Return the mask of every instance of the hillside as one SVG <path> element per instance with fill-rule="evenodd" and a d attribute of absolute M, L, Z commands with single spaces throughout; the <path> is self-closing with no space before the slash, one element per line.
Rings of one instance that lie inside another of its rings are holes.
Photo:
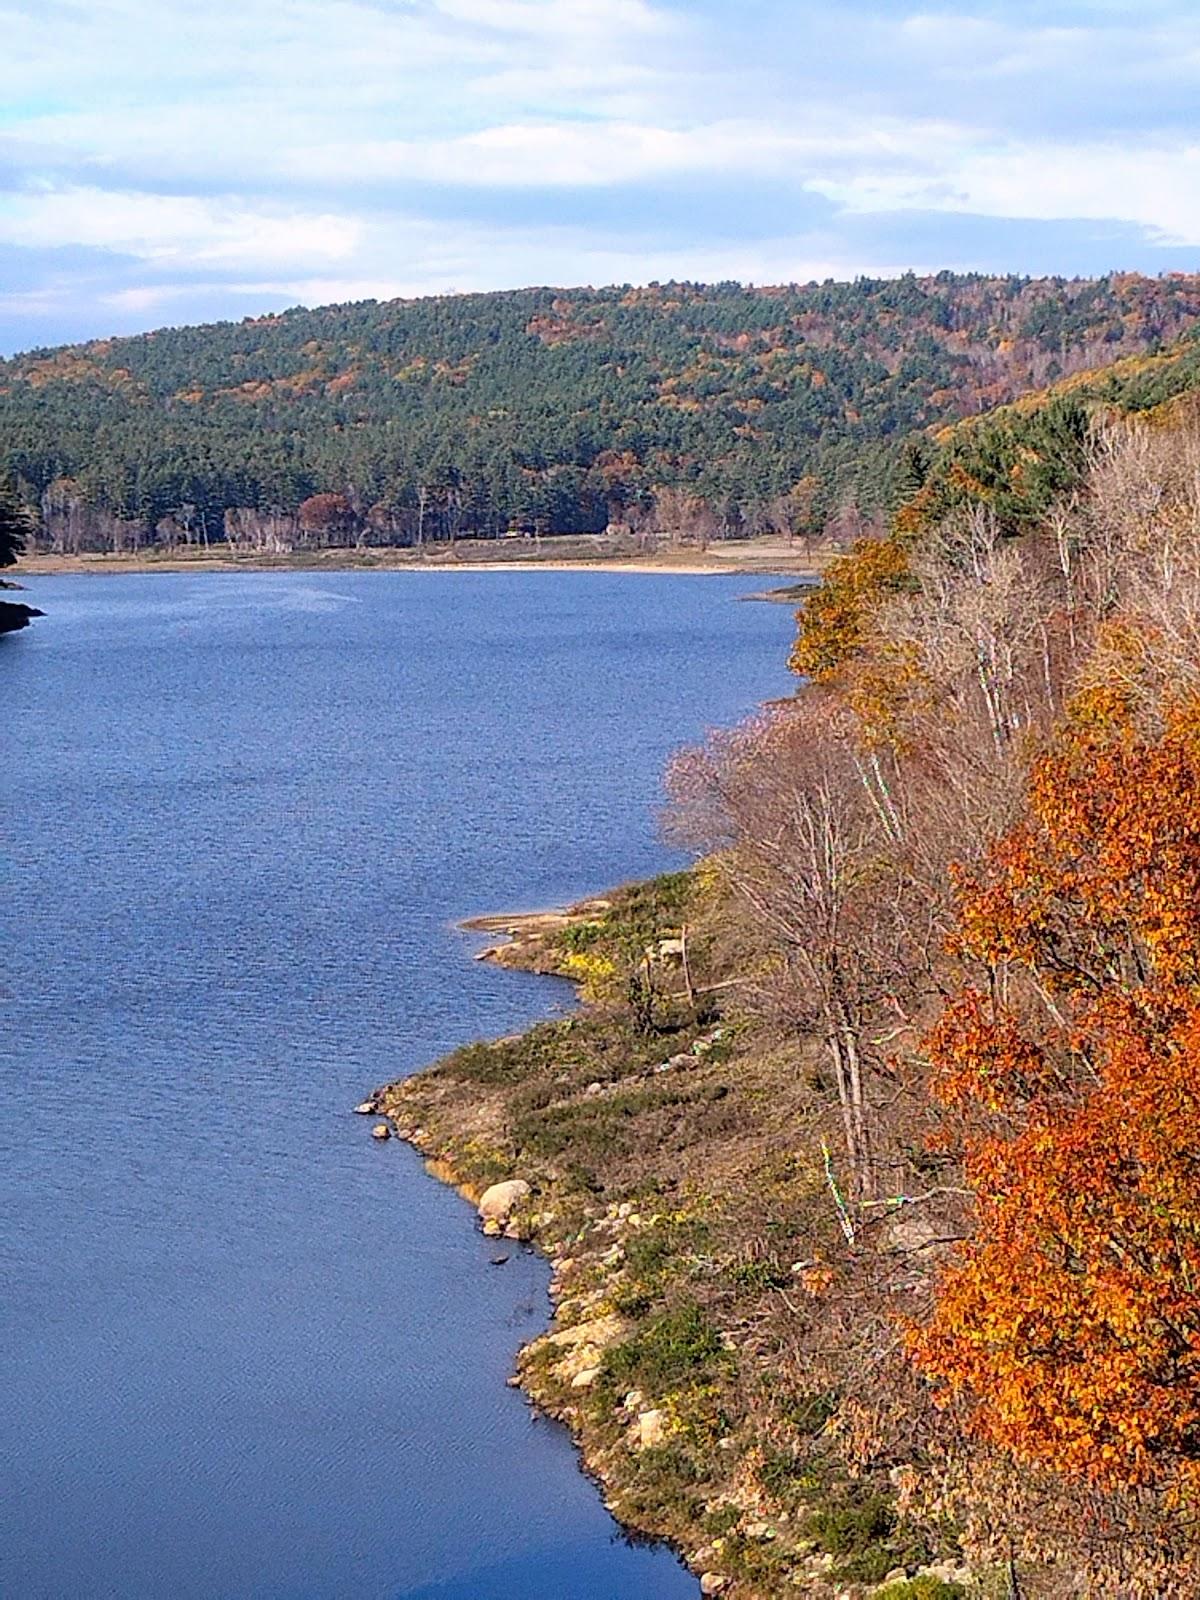
<path fill-rule="evenodd" d="M 539 1241 L 555 1265 L 556 1326 L 522 1355 L 521 1383 L 572 1431 L 621 1519 L 672 1540 L 727 1600 L 879 1596 L 881 1600 L 1152 1600 L 1200 1593 L 1200 1183 L 1195 1130 L 1200 1126 L 1200 376 L 1189 350 L 1067 385 L 948 432 L 908 467 L 918 480 L 885 537 L 865 539 L 835 563 L 798 616 L 798 694 L 674 762 L 670 828 L 699 858 L 693 871 L 625 889 L 518 932 L 503 960 L 577 980 L 582 1009 L 516 1038 L 475 1045 L 376 1095 L 372 1107 L 474 1195 L 502 1179 L 529 1185 L 508 1219 L 512 1235 Z"/>
<path fill-rule="evenodd" d="M 1074 373 L 1157 351 L 1189 331 L 1200 312 L 1200 277 L 1023 280 L 940 274 L 935 278 L 753 289 L 733 285 L 525 291 L 341 306 L 29 353 L 0 363 L 0 470 L 44 521 L 42 545 L 62 552 L 218 541 L 260 550 L 497 535 L 509 527 L 565 533 L 628 525 L 631 533 L 699 540 L 773 529 L 852 532 L 895 498 L 902 442 L 917 432 L 978 413 Z"/>

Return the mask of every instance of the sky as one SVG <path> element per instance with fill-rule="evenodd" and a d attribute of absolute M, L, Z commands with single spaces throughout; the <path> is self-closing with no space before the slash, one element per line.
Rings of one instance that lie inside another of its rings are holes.
<path fill-rule="evenodd" d="M 15 0 L 0 0 L 0 351 L 339 301 L 522 286 L 737 279 L 760 284 L 951 269 L 1087 275 L 1121 268 L 1151 272 L 1200 269 L 1200 6 L 1193 0 L 1005 0 L 920 5 L 796 0 Z"/>

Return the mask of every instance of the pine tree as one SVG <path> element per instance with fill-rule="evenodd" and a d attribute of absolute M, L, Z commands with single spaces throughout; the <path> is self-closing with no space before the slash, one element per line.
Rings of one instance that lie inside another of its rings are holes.
<path fill-rule="evenodd" d="M 31 531 L 29 515 L 15 498 L 0 490 L 0 567 L 12 566 L 24 551 Z"/>

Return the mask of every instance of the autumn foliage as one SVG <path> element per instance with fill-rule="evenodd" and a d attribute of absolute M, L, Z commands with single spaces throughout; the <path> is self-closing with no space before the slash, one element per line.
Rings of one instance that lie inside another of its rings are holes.
<path fill-rule="evenodd" d="M 1200 861 L 1200 701 L 1192 697 L 1168 709 L 1158 727 L 1142 729 L 1117 697 L 1102 715 L 1089 695 L 1056 743 L 1032 768 L 1027 816 L 997 842 L 980 872 L 960 877 L 954 948 L 971 977 L 948 1003 L 926 1041 L 937 1093 L 966 1141 L 965 1176 L 977 1199 L 974 1234 L 940 1275 L 932 1317 L 911 1336 L 919 1363 L 953 1395 L 970 1401 L 975 1425 L 989 1440 L 1021 1456 L 1100 1483 L 1139 1486 L 1165 1481 L 1200 1488 Z"/>
<path fill-rule="evenodd" d="M 1174 403 L 1164 412 L 1152 387 L 1140 419 L 1086 413 L 1066 402 L 980 421 L 913 463 L 912 494 L 886 538 L 864 539 L 838 561 L 801 612 L 792 668 L 807 680 L 792 704 L 676 763 L 676 806 L 744 914 L 742 967 L 727 1003 L 810 1074 L 812 1102 L 795 1144 L 820 1161 L 823 1183 L 799 1260 L 820 1263 L 798 1369 L 837 1395 L 838 1448 L 882 1488 L 904 1464 L 904 1512 L 949 1519 L 1002 1592 L 1052 1597 L 1200 1595 L 1200 815 L 1200 412 Z"/>
<path fill-rule="evenodd" d="M 311 496 L 302 502 L 298 511 L 300 526 L 305 531 L 332 543 L 351 535 L 354 525 L 354 514 L 351 506 L 343 495 L 336 493 L 319 493 Z"/>
<path fill-rule="evenodd" d="M 908 561 L 903 547 L 892 538 L 861 539 L 852 550 L 832 563 L 820 588 L 814 591 L 798 614 L 799 631 L 789 662 L 791 670 L 820 684 L 831 683 L 840 669 L 862 649 L 870 635 L 876 612 L 889 596 L 902 592 L 908 585 Z"/>

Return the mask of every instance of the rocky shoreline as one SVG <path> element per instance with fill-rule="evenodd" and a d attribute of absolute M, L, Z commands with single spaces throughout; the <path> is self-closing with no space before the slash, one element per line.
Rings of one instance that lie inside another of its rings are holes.
<path fill-rule="evenodd" d="M 22 630 L 34 619 L 45 615 L 40 610 L 20 602 L 0 600 L 0 635 Z M 21 590 L 24 585 L 7 579 L 0 579 L 0 590 Z"/>
<path fill-rule="evenodd" d="M 636 886 L 564 909 L 471 920 L 469 931 L 507 936 L 477 958 L 579 981 L 584 1004 L 564 1021 L 539 1024 L 520 1037 L 467 1047 L 425 1072 L 379 1089 L 356 1109 L 420 1152 L 431 1175 L 455 1188 L 472 1206 L 485 1236 L 532 1244 L 552 1266 L 550 1326 L 521 1350 L 513 1380 L 539 1409 L 567 1426 L 610 1511 L 627 1529 L 668 1542 L 697 1576 L 702 1593 L 737 1600 L 774 1600 L 785 1591 L 833 1600 L 872 1594 L 887 1600 L 951 1600 L 977 1592 L 959 1555 L 909 1541 L 879 1496 L 836 1483 L 824 1491 L 850 1530 L 785 1487 L 770 1493 L 772 1464 L 760 1413 L 775 1376 L 760 1364 L 733 1305 L 692 1300 L 686 1278 L 714 1276 L 705 1259 L 717 1207 L 745 1205 L 746 1178 L 676 1184 L 674 1166 L 690 1166 L 692 1150 L 716 1161 L 709 1125 L 731 1099 L 731 1032 L 714 1012 L 685 1001 L 679 964 L 680 912 L 675 889 L 648 920 Z M 663 1045 L 625 1034 L 617 1006 L 596 1001 L 596 990 L 615 929 L 626 947 L 631 926 L 648 970 L 658 964 Z M 763 1172 L 775 1169 L 780 1144 L 792 1139 L 779 1064 L 767 1062 L 748 1083 L 749 1099 L 767 1108 L 752 1136 L 768 1148 L 751 1152 Z M 672 1135 L 684 1152 L 678 1162 L 654 1129 L 688 1117 L 698 1126 Z M 763 1273 L 772 1316 L 789 1292 Z M 802 1298 L 803 1258 L 781 1273 Z M 763 1265 L 734 1269 L 739 1282 L 755 1282 Z M 773 1209 L 777 1197 L 764 1176 L 761 1205 Z M 621 1142 L 637 1119 L 645 1126 Z"/>
<path fill-rule="evenodd" d="M 427 1129 L 397 1119 L 397 1102 L 385 1089 L 355 1109 L 359 1113 L 387 1116 L 390 1133 L 422 1154 L 428 1175 L 456 1190 L 475 1210 L 477 1224 L 484 1237 L 532 1244 L 548 1258 L 552 1271 L 549 1288 L 552 1310 L 548 1329 L 521 1348 L 510 1386 L 519 1387 L 539 1410 L 567 1428 L 580 1454 L 581 1467 L 598 1488 L 609 1512 L 633 1532 L 661 1537 L 698 1576 L 702 1596 L 727 1592 L 730 1578 L 707 1568 L 707 1559 L 718 1553 L 711 1549 L 687 1550 L 664 1533 L 632 1523 L 622 1502 L 620 1472 L 609 1454 L 595 1448 L 570 1397 L 596 1384 L 605 1351 L 618 1345 L 628 1330 L 622 1319 L 607 1309 L 603 1287 L 573 1296 L 571 1279 L 577 1263 L 551 1231 L 557 1218 L 553 1209 L 538 1211 L 530 1184 L 524 1178 L 510 1178 L 481 1189 L 458 1170 Z M 646 1406 L 641 1392 L 631 1389 L 622 1402 L 628 1417 L 628 1446 L 635 1451 L 657 1447 L 665 1441 L 667 1420 L 662 1409 Z M 642 1219 L 626 1204 L 592 1226 L 613 1250 L 623 1231 L 639 1227 Z M 505 945 L 480 957 L 496 960 Z M 575 1242 L 582 1247 L 587 1236 L 581 1234 Z"/>
<path fill-rule="evenodd" d="M 610 1513 L 639 1533 L 655 1531 L 636 1527 L 623 1518 L 619 1476 L 606 1456 L 592 1447 L 567 1396 L 591 1387 L 600 1376 L 603 1353 L 618 1343 L 627 1330 L 620 1317 L 606 1310 L 603 1289 L 572 1295 L 572 1276 L 577 1264 L 554 1233 L 555 1210 L 538 1207 L 530 1183 L 517 1175 L 482 1188 L 455 1167 L 450 1151 L 428 1129 L 405 1120 L 403 1083 L 382 1088 L 354 1109 L 359 1114 L 386 1117 L 384 1127 L 423 1156 L 428 1175 L 453 1188 L 473 1207 L 483 1236 L 532 1244 L 548 1258 L 552 1271 L 549 1289 L 552 1310 L 548 1329 L 521 1348 L 510 1385 L 521 1388 L 536 1407 L 568 1429 L 580 1453 L 582 1470 L 595 1482 Z M 466 932 L 505 936 L 475 953 L 474 959 L 542 975 L 567 976 L 548 941 L 554 936 L 610 911 L 612 899 L 595 897 L 564 908 L 471 917 L 458 925 Z M 624 1396 L 630 1448 L 652 1448 L 664 1442 L 665 1420 L 661 1410 L 643 1406 L 643 1397 L 635 1389 Z M 698 1574 L 702 1596 L 726 1592 L 729 1578 L 705 1567 L 706 1549 L 689 1551 L 674 1544 L 677 1554 Z M 615 1207 L 591 1229 L 613 1244 L 623 1231 L 640 1226 L 641 1218 L 627 1204 Z"/>
<path fill-rule="evenodd" d="M 18 602 L 0 601 L 0 635 L 22 630 L 34 619 L 45 614 L 38 609 Z"/>

